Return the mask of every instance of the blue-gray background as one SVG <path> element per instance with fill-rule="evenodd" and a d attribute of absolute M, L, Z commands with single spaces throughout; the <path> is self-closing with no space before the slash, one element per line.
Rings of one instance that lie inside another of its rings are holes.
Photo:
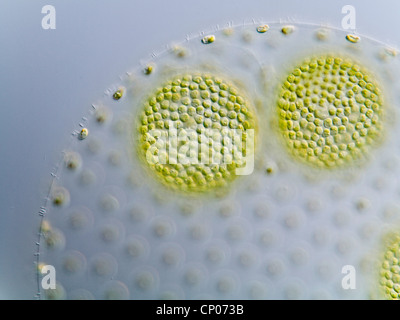
<path fill-rule="evenodd" d="M 141 59 L 148 58 L 152 51 L 160 49 L 171 42 L 183 40 L 187 34 L 197 34 L 218 24 L 222 26 L 231 21 L 236 24 L 253 20 L 276 21 L 280 20 L 319 23 L 341 28 L 342 6 L 349 4 L 356 8 L 357 32 L 373 37 L 394 46 L 400 47 L 399 21 L 400 11 L 400 1 L 309 1 L 278 1 L 266 0 L 258 1 L 218 0 L 184 1 L 172 0 L 168 1 L 76 0 L 51 1 L 27 0 L 0 0 L 0 151 L 0 299 L 32 299 L 35 293 L 34 270 L 34 256 L 37 227 L 39 222 L 37 214 L 45 196 L 51 173 L 68 137 L 92 102 L 101 97 L 105 89 L 117 82 L 120 75 L 138 65 Z M 45 30 L 41 28 L 42 6 L 50 4 L 56 8 L 56 30 Z"/>

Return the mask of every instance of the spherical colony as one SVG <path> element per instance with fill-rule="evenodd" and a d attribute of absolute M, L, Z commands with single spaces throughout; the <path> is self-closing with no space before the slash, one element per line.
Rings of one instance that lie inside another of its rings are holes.
<path fill-rule="evenodd" d="M 196 192 L 203 192 L 226 186 L 237 176 L 236 169 L 244 167 L 246 163 L 246 155 L 254 151 L 248 141 L 255 128 L 255 120 L 248 102 L 236 87 L 224 81 L 220 78 L 205 74 L 188 74 L 175 77 L 160 87 L 145 101 L 143 109 L 138 118 L 138 150 L 144 162 L 158 177 L 167 186 L 181 191 Z"/>
<path fill-rule="evenodd" d="M 289 74 L 281 87 L 277 104 L 277 109 L 279 121 L 279 129 L 291 153 L 298 159 L 315 166 L 322 168 L 333 168 L 340 167 L 362 157 L 374 145 L 381 139 L 383 128 L 383 97 L 373 78 L 362 68 L 351 60 L 327 55 L 306 60 Z"/>
<path fill-rule="evenodd" d="M 400 236 L 396 235 L 389 246 L 386 249 L 384 256 L 384 260 L 381 266 L 380 275 L 380 285 L 382 286 L 384 293 L 386 299 L 396 300 L 400 299 Z"/>

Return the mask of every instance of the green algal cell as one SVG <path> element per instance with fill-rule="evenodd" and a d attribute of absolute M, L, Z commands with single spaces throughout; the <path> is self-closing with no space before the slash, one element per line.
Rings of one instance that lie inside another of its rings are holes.
<path fill-rule="evenodd" d="M 269 29 L 269 27 L 266 23 L 265 25 L 261 25 L 256 28 L 258 29 L 256 29 L 258 33 L 264 33 L 268 31 Z"/>
<path fill-rule="evenodd" d="M 150 64 L 146 66 L 143 71 L 145 73 L 143 74 L 150 75 L 152 72 L 153 74 L 154 69 L 154 65 L 152 64 Z"/>
<path fill-rule="evenodd" d="M 352 34 L 348 34 L 347 36 L 346 34 L 346 40 L 347 40 L 352 43 L 356 43 L 360 41 L 360 37 L 356 35 Z"/>
<path fill-rule="evenodd" d="M 291 73 L 286 76 L 277 99 L 277 113 L 280 132 L 294 158 L 311 165 L 323 168 L 332 168 L 341 167 L 360 158 L 376 146 L 383 136 L 384 100 L 376 82 L 364 68 L 347 58 L 339 58 L 329 55 L 306 59 L 300 66 L 295 67 Z M 308 87 L 310 82 L 313 83 L 312 90 L 304 96 L 300 94 L 292 96 L 288 91 L 302 91 Z M 336 69 L 340 69 L 342 73 L 340 79 L 344 86 L 337 85 Z M 293 120 L 297 123 L 296 129 L 298 134 L 288 134 L 290 130 L 294 129 Z M 351 150 L 350 153 L 338 153 L 338 150 Z M 322 153 L 315 152 L 316 145 L 322 149 Z M 322 73 L 312 71 L 319 68 L 325 71 Z M 302 145 L 311 150 L 303 149 Z M 301 73 L 305 77 L 298 77 Z"/>
<path fill-rule="evenodd" d="M 216 38 L 215 37 L 214 35 L 210 35 L 203 37 L 201 40 L 202 43 L 205 44 L 209 44 L 214 42 Z"/>
<path fill-rule="evenodd" d="M 124 88 L 120 88 L 114 92 L 113 97 L 114 100 L 120 100 L 122 97 L 124 93 Z"/>
<path fill-rule="evenodd" d="M 78 137 L 81 141 L 82 140 L 86 139 L 89 134 L 89 130 L 86 128 L 82 128 L 79 133 Z"/>
<path fill-rule="evenodd" d="M 240 90 L 225 80 L 206 74 L 187 74 L 182 76 L 178 76 L 164 83 L 163 87 L 151 93 L 143 104 L 143 108 L 137 119 L 138 149 L 139 157 L 161 183 L 166 186 L 175 190 L 193 193 L 200 193 L 227 187 L 237 176 L 236 170 L 246 166 L 246 155 L 254 152 L 253 146 L 247 144 L 245 140 L 248 130 L 256 130 L 253 108 Z M 234 141 L 244 141 L 239 148 L 235 147 L 239 152 L 233 153 Z M 160 106 L 157 111 L 152 110 L 154 106 Z M 168 129 L 176 128 L 175 133 Z M 219 140 L 223 135 L 225 140 Z M 159 141 L 163 136 L 165 141 Z M 231 139 L 229 144 L 226 139 Z"/>

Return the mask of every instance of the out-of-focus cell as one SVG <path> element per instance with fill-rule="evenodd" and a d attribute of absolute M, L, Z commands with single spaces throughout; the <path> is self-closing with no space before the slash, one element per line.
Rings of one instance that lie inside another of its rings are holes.
<path fill-rule="evenodd" d="M 300 246 L 293 249 L 289 256 L 291 262 L 299 266 L 306 264 L 310 258 L 310 254 L 306 248 Z"/>
<path fill-rule="evenodd" d="M 189 229 L 189 238 L 195 241 L 205 241 L 209 235 L 211 231 L 209 227 L 207 225 L 200 223 L 192 225 Z"/>
<path fill-rule="evenodd" d="M 135 260 L 139 259 L 143 260 L 144 259 L 148 256 L 150 248 L 148 241 L 144 238 L 135 235 L 131 235 L 127 240 L 124 245 L 125 251 L 128 257 Z"/>
<path fill-rule="evenodd" d="M 229 276 L 225 275 L 226 276 L 223 276 L 219 279 L 218 280 L 216 284 L 217 288 L 217 290 L 221 293 L 228 293 L 234 290 L 236 286 L 235 279 Z"/>
<path fill-rule="evenodd" d="M 62 187 L 56 187 L 52 189 L 51 195 L 52 201 L 55 206 L 65 206 L 69 204 L 70 200 L 70 194 L 68 190 L 66 188 Z"/>
<path fill-rule="evenodd" d="M 172 286 L 168 286 L 165 288 L 160 288 L 160 292 L 159 299 L 162 300 L 183 300 L 185 299 L 185 295 L 183 290 L 181 287 L 174 285 Z"/>
<path fill-rule="evenodd" d="M 103 287 L 102 292 L 103 290 L 103 295 L 102 299 L 109 300 L 125 300 L 129 299 L 130 295 L 128 287 L 123 283 L 119 281 L 112 280 L 112 281 L 107 282 Z"/>
<path fill-rule="evenodd" d="M 64 160 L 65 162 L 66 167 L 71 170 L 78 170 L 82 163 L 82 159 L 79 153 L 75 152 L 66 152 Z"/>
<path fill-rule="evenodd" d="M 183 273 L 184 283 L 190 287 L 193 287 L 198 286 L 205 282 L 207 278 L 207 272 L 203 265 L 191 265 L 187 267 L 186 267 L 184 272 Z"/>
<path fill-rule="evenodd" d="M 285 266 L 283 261 L 279 258 L 271 258 L 266 264 L 266 269 L 267 275 L 269 275 L 271 277 L 281 277 L 283 274 L 285 270 Z"/>
<path fill-rule="evenodd" d="M 77 208 L 73 208 L 70 213 L 69 213 L 67 218 L 68 222 L 68 224 L 72 229 L 77 230 L 83 230 L 87 228 L 89 228 L 93 225 L 94 219 L 93 213 L 87 208 L 85 207 L 79 207 Z"/>
<path fill-rule="evenodd" d="M 91 139 L 90 139 L 87 144 L 87 148 L 90 153 L 94 155 L 99 154 L 103 146 L 102 142 L 95 137 Z"/>
<path fill-rule="evenodd" d="M 41 224 L 39 229 L 42 234 L 45 234 L 51 231 L 51 225 L 49 221 L 47 220 L 43 220 Z"/>
<path fill-rule="evenodd" d="M 89 291 L 85 289 L 74 289 L 76 290 L 72 290 L 68 295 L 68 298 L 71 300 L 93 300 L 95 299 L 92 293 Z"/>
<path fill-rule="evenodd" d="M 229 218 L 234 216 L 237 215 L 238 207 L 232 202 L 225 202 L 227 203 L 222 203 L 220 207 L 218 212 L 221 217 L 224 218 Z"/>
<path fill-rule="evenodd" d="M 298 279 L 296 278 L 294 279 L 287 279 L 285 284 L 283 286 L 284 293 L 285 299 L 290 300 L 299 300 L 304 299 L 305 294 L 304 292 L 305 284 Z"/>
<path fill-rule="evenodd" d="M 165 245 L 161 250 L 161 262 L 168 268 L 175 268 L 177 267 L 184 262 L 185 253 L 181 246 L 172 243 L 172 244 Z"/>
<path fill-rule="evenodd" d="M 95 114 L 95 118 L 98 123 L 101 124 L 105 123 L 106 121 L 110 121 L 111 115 L 112 115 L 110 110 L 107 108 L 103 106 L 96 108 Z"/>
<path fill-rule="evenodd" d="M 322 29 L 318 29 L 315 33 L 315 37 L 316 35 L 317 40 L 322 41 L 324 41 L 328 39 L 330 32 L 327 28 L 320 28 Z"/>
<path fill-rule="evenodd" d="M 223 265 L 224 261 L 228 260 L 230 253 L 228 248 L 225 243 L 221 242 L 215 242 L 214 244 L 210 244 L 205 250 L 205 258 L 209 265 L 214 266 Z"/>
<path fill-rule="evenodd" d="M 247 248 L 240 250 L 240 251 L 237 255 L 237 260 L 239 265 L 243 268 L 248 269 L 252 268 L 257 264 L 258 260 L 257 255 L 257 251 L 252 248 Z"/>
<path fill-rule="evenodd" d="M 90 270 L 92 274 L 98 277 L 105 278 L 109 278 L 116 274 L 118 269 L 118 264 L 114 257 L 111 255 L 107 253 L 100 253 L 92 257 L 89 266 L 90 264 Z"/>
<path fill-rule="evenodd" d="M 123 154 L 120 151 L 114 150 L 110 152 L 108 159 L 109 159 L 109 163 L 113 166 L 117 167 L 121 166 L 121 165 L 124 160 Z"/>
<path fill-rule="evenodd" d="M 301 212 L 298 211 L 300 210 L 294 209 L 293 209 L 283 215 L 283 221 L 282 221 L 284 226 L 289 229 L 296 229 L 300 227 L 304 218 Z"/>
<path fill-rule="evenodd" d="M 179 58 L 183 58 L 187 56 L 188 54 L 189 53 L 187 48 L 178 45 L 174 45 L 172 48 L 173 53 Z"/>
<path fill-rule="evenodd" d="M 107 220 L 100 226 L 99 231 L 99 236 L 101 240 L 108 244 L 113 244 L 118 243 L 122 238 L 123 240 L 124 232 L 124 228 L 122 224 L 117 220 Z"/>
<path fill-rule="evenodd" d="M 115 212 L 120 208 L 120 204 L 118 199 L 113 195 L 108 193 L 105 193 L 100 199 L 100 205 L 102 209 L 106 212 L 110 213 Z"/>
<path fill-rule="evenodd" d="M 284 35 L 288 35 L 292 34 L 295 30 L 295 26 L 291 25 L 285 25 L 287 26 L 282 27 L 281 31 Z"/>
<path fill-rule="evenodd" d="M 95 184 L 96 180 L 96 174 L 90 169 L 86 169 L 88 168 L 84 169 L 83 169 L 79 177 L 79 183 L 83 186 L 89 186 Z"/>
<path fill-rule="evenodd" d="M 80 273 L 84 271 L 86 267 L 86 259 L 84 255 L 80 252 L 74 250 L 66 253 L 63 258 L 63 269 L 66 273 L 71 274 L 75 274 Z"/>
<path fill-rule="evenodd" d="M 50 300 L 64 300 L 66 297 L 66 292 L 63 285 L 61 283 L 57 282 L 55 288 L 56 289 L 48 289 L 44 290 L 44 293 L 45 299 Z"/>
<path fill-rule="evenodd" d="M 44 238 L 45 242 L 47 248 L 51 250 L 56 250 L 60 251 L 61 250 L 65 247 L 66 241 L 65 236 L 62 231 L 56 228 L 51 228 L 49 231 L 44 234 Z"/>
<path fill-rule="evenodd" d="M 248 295 L 249 299 L 256 300 L 263 300 L 267 299 L 268 295 L 269 291 L 268 293 L 269 288 L 267 288 L 266 284 L 261 281 L 252 281 L 248 286 Z"/>
<path fill-rule="evenodd" d="M 153 213 L 153 211 L 151 207 L 145 207 L 135 204 L 129 212 L 128 214 L 133 223 L 139 223 L 144 222 L 148 220 L 152 217 Z"/>
<path fill-rule="evenodd" d="M 158 285 L 159 278 L 158 277 L 158 273 L 153 268 L 149 267 L 147 268 L 143 268 L 135 273 L 133 277 L 134 284 L 137 288 L 143 292 L 154 290 Z"/>
<path fill-rule="evenodd" d="M 158 216 L 157 218 L 156 216 L 152 222 L 152 227 L 153 233 L 156 237 L 160 239 L 164 239 L 173 236 L 176 230 L 176 226 L 175 223 L 168 218 L 166 217 Z"/>

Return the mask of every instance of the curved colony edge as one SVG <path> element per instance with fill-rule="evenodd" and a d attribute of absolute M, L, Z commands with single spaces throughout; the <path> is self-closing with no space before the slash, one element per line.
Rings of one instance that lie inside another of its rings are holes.
<path fill-rule="evenodd" d="M 398 299 L 400 292 L 400 260 L 398 181 L 399 168 L 398 81 L 399 63 L 396 50 L 378 41 L 332 28 L 304 24 L 254 24 L 218 28 L 169 46 L 124 76 L 90 107 L 65 148 L 39 215 L 37 258 L 37 298 L 49 299 Z M 41 268 L 51 264 L 57 271 L 56 289 L 43 289 Z M 357 288 L 351 291 L 352 279 L 346 270 L 353 270 Z"/>

